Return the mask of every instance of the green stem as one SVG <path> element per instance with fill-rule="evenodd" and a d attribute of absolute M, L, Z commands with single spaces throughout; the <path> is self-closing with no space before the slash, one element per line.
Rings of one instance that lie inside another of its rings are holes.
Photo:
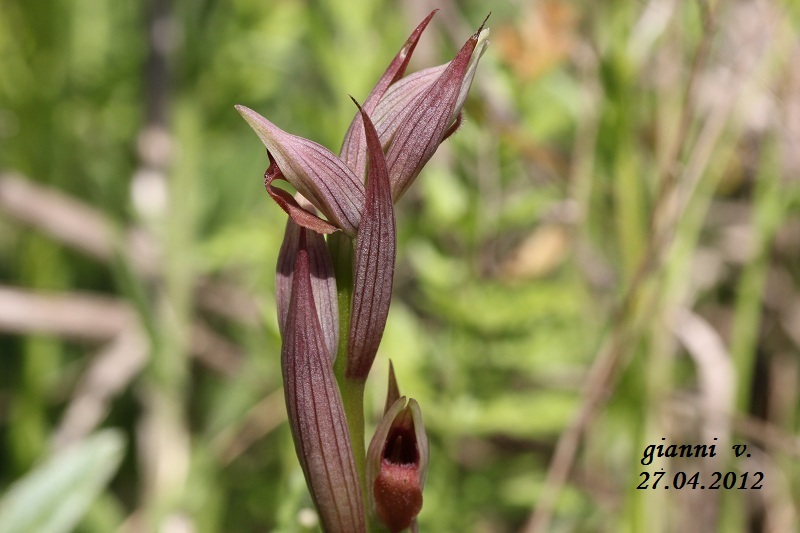
<path fill-rule="evenodd" d="M 355 463 L 361 486 L 364 504 L 367 504 L 366 495 L 366 485 L 365 474 L 366 458 L 365 435 L 364 406 L 363 400 L 364 396 L 365 382 L 345 378 L 344 382 L 340 384 L 341 393 L 349 430 Z"/>
<path fill-rule="evenodd" d="M 365 474 L 366 455 L 365 440 L 364 406 L 363 407 L 365 382 L 346 378 L 347 360 L 347 348 L 349 335 L 351 308 L 353 289 L 353 240 L 340 231 L 329 236 L 327 243 L 332 257 L 337 283 L 339 318 L 339 340 L 334 369 L 342 399 L 349 432 L 354 459 L 362 490 L 365 505 L 367 501 Z"/>
<path fill-rule="evenodd" d="M 336 277 L 339 317 L 339 339 L 336 359 L 334 365 L 334 370 L 340 389 L 344 395 L 344 380 L 347 364 L 347 348 L 349 333 L 352 297 L 353 293 L 353 241 L 346 235 L 340 232 L 336 232 L 328 237 L 327 243 L 331 255 Z"/>

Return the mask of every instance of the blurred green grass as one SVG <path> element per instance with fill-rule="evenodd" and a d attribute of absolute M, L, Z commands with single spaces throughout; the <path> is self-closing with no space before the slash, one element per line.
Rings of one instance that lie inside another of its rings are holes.
<path fill-rule="evenodd" d="M 727 2 L 602 2 L 550 0 L 492 5 L 492 44 L 480 65 L 462 129 L 442 147 L 398 208 L 398 263 L 391 315 L 366 400 L 373 423 L 382 408 L 388 357 L 394 362 L 402 392 L 420 401 L 428 429 L 432 459 L 420 522 L 422 531 L 515 531 L 524 528 L 533 509 L 555 508 L 548 531 L 787 531 L 796 528 L 800 490 L 798 468 L 800 221 L 797 148 L 800 131 L 800 9 L 789 0 Z M 484 2 L 442 4 L 353 1 L 118 2 L 11 0 L 0 11 L 0 197 L 0 288 L 23 288 L 26 294 L 100 294 L 128 305 L 143 328 L 147 360 L 103 399 L 99 426 L 121 429 L 128 444 L 121 467 L 77 528 L 82 532 L 177 530 L 187 523 L 196 531 L 302 531 L 311 506 L 283 416 L 273 277 L 285 216 L 263 192 L 264 150 L 232 105 L 252 107 L 286 130 L 316 140 L 335 151 L 354 111 L 347 94 L 362 100 L 415 23 L 432 7 L 442 7 L 415 54 L 412 70 L 445 62 L 486 15 Z M 70 407 L 93 391 L 83 387 L 113 339 L 78 338 L 34 319 L 17 330 L 0 320 L 0 494 L 61 446 Z M 642 449 L 664 437 L 673 442 L 704 442 L 713 437 L 757 448 L 752 461 L 659 464 L 673 470 L 766 471 L 768 491 L 637 491 Z M 116 232 L 110 257 L 94 258 L 14 210 L 7 185 L 11 173 L 84 202 L 104 215 Z M 563 491 L 546 475 L 559 438 L 597 392 Z M 130 227 L 146 233 L 158 252 L 153 273 L 138 266 L 143 252 L 123 236 Z M 0 319 L 21 313 L 2 291 Z M 598 379 L 597 362 L 612 361 L 610 379 Z"/>

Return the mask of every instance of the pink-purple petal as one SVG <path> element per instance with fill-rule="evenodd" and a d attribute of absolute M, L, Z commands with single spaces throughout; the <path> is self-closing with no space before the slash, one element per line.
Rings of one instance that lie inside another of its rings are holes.
<path fill-rule="evenodd" d="M 361 115 L 364 122 L 367 151 L 369 156 L 366 201 L 355 246 L 353 295 L 348 343 L 348 361 L 346 375 L 350 378 L 365 380 L 373 363 L 385 326 L 390 304 L 396 251 L 396 228 L 388 173 L 381 145 L 374 127 L 367 114 L 361 109 Z"/>
<path fill-rule="evenodd" d="M 481 28 L 471 36 L 453 60 L 436 80 L 401 113 L 392 118 L 400 124 L 392 137 L 386 156 L 386 160 L 392 186 L 392 196 L 396 202 L 407 189 L 436 150 L 458 115 L 466 97 L 479 58 L 485 48 L 487 31 Z"/>
<path fill-rule="evenodd" d="M 379 103 L 372 115 L 377 132 L 384 148 L 391 142 L 410 106 L 436 82 L 450 63 L 417 71 L 407 76 L 391 86 Z"/>
<path fill-rule="evenodd" d="M 289 218 L 286 227 L 284 237 L 279 253 L 276 274 L 276 294 L 279 328 L 284 338 L 286 334 L 286 327 L 298 251 L 302 241 L 309 259 L 312 291 L 320 325 L 331 362 L 335 359 L 339 336 L 339 319 L 336 282 L 331 257 L 322 235 L 305 229 Z"/>
<path fill-rule="evenodd" d="M 306 200 L 306 207 L 301 206 L 293 196 L 285 190 L 276 187 L 271 183 L 277 179 L 285 179 L 280 170 L 272 159 L 270 155 L 270 164 L 264 176 L 264 182 L 266 190 L 270 196 L 289 216 L 293 220 L 301 226 L 310 229 L 315 232 L 323 234 L 330 234 L 340 229 L 316 215 L 316 209 Z"/>
<path fill-rule="evenodd" d="M 372 90 L 362 106 L 366 113 L 372 114 L 389 87 L 402 78 L 420 37 L 437 10 L 433 10 L 414 30 Z M 363 123 L 358 112 L 352 121 L 344 138 L 340 154 L 342 159 L 356 175 L 360 177 L 364 175 L 366 164 L 366 148 L 364 140 L 364 133 Z"/>
<path fill-rule="evenodd" d="M 329 222 L 351 235 L 355 235 L 360 221 L 364 200 L 364 185 L 336 155 L 317 143 L 285 132 L 254 111 L 244 106 L 235 107 L 257 134 L 266 147 L 272 159 L 284 177 L 326 217 Z"/>

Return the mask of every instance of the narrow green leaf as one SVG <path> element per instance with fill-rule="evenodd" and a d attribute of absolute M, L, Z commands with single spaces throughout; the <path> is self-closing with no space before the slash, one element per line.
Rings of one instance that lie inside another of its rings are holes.
<path fill-rule="evenodd" d="M 104 430 L 54 455 L 11 486 L 0 501 L 0 533 L 66 533 L 73 529 L 103 489 L 120 464 L 125 448 L 123 435 L 118 430 Z"/>

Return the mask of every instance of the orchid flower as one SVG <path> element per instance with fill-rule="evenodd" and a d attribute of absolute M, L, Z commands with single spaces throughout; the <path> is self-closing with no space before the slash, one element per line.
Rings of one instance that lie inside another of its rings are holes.
<path fill-rule="evenodd" d="M 416 526 L 428 462 L 428 447 L 418 403 L 400 396 L 392 370 L 385 414 L 366 454 L 364 448 L 363 389 L 380 344 L 390 307 L 396 249 L 395 205 L 440 145 L 460 125 L 462 109 L 480 58 L 488 44 L 488 30 L 481 25 L 449 63 L 404 76 L 411 56 L 434 11 L 417 26 L 367 97 L 351 123 L 338 156 L 316 142 L 287 133 L 251 109 L 235 106 L 266 147 L 269 163 L 263 179 L 269 196 L 289 215 L 276 271 L 276 296 L 282 345 L 281 361 L 288 418 L 298 458 L 324 531 L 358 533 L 377 523 L 393 532 Z M 297 191 L 296 196 L 274 185 L 275 180 L 287 180 Z"/>
<path fill-rule="evenodd" d="M 417 402 L 402 395 L 395 402 L 379 424 L 368 451 L 367 458 L 367 486 L 369 491 L 370 513 L 393 533 L 404 530 L 412 525 L 421 509 L 423 502 L 422 494 L 427 473 L 428 453 L 428 443 L 422 420 L 421 410 Z"/>
<path fill-rule="evenodd" d="M 422 493 L 426 478 L 429 453 L 428 442 L 419 405 L 415 400 L 400 396 L 392 366 L 390 361 L 389 384 L 384 415 L 376 430 L 367 453 L 366 477 L 369 508 L 372 519 L 378 521 L 393 533 L 414 526 L 417 515 L 422 508 L 423 500 Z"/>
<path fill-rule="evenodd" d="M 364 102 L 363 110 L 372 117 L 386 159 L 394 201 L 399 200 L 444 139 L 450 135 L 460 123 L 461 112 L 479 60 L 488 44 L 488 29 L 481 28 L 469 38 L 452 61 L 444 65 L 421 71 L 403 78 L 407 66 L 419 38 L 433 15 L 434 10 L 413 32 Z M 300 225 L 321 233 L 331 233 L 338 229 L 353 237 L 357 233 L 365 197 L 363 184 L 368 153 L 360 117 L 355 117 L 345 137 L 339 157 L 318 143 L 287 133 L 254 111 L 244 106 L 235 106 L 266 146 L 271 164 L 265 176 L 265 186 L 275 201 Z M 271 185 L 275 179 L 285 179 L 325 216 L 325 221 L 303 208 L 286 192 Z"/>

